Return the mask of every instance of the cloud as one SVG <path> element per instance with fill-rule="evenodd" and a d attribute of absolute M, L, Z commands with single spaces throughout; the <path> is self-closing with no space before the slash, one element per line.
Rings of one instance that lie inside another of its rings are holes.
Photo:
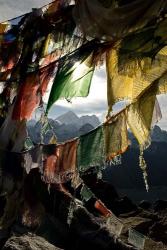
<path fill-rule="evenodd" d="M 94 101 L 90 102 L 83 103 L 83 101 L 80 102 L 80 104 L 69 104 L 65 105 L 57 104 L 53 106 L 49 113 L 49 117 L 56 117 L 56 116 L 66 112 L 70 110 L 71 110 L 80 116 L 83 115 L 90 115 L 95 114 L 98 116 L 102 116 L 100 115 L 107 111 L 105 110 L 107 109 L 105 100 L 102 100 L 97 103 L 93 102 Z"/>

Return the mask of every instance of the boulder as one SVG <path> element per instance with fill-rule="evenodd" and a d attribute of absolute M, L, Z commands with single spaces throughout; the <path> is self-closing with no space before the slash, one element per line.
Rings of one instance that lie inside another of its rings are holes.
<path fill-rule="evenodd" d="M 149 230 L 149 235 L 152 239 L 156 241 L 160 241 L 167 245 L 167 216 L 163 216 L 165 217 L 162 217 L 160 221 L 155 222 Z"/>
<path fill-rule="evenodd" d="M 23 235 L 25 236 L 16 237 L 14 236 L 8 239 L 8 240 L 2 249 L 3 250 L 60 250 L 60 248 L 58 248 L 55 246 L 47 242 L 44 238 L 34 235 Z"/>

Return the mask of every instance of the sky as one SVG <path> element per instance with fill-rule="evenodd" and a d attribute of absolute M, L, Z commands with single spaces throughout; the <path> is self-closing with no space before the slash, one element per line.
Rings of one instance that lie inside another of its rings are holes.
<path fill-rule="evenodd" d="M 96 69 L 92 82 L 89 95 L 87 98 L 76 98 L 72 100 L 72 103 L 68 103 L 67 101 L 63 100 L 58 101 L 50 110 L 49 117 L 52 117 L 54 119 L 58 116 L 70 110 L 74 111 L 78 116 L 85 115 L 92 115 L 94 114 L 98 116 L 101 122 L 105 116 L 107 109 L 107 95 L 106 78 L 105 67 L 103 66 Z M 13 18 L 24 13 L 31 11 L 31 9 L 36 7 L 40 7 L 50 2 L 49 0 L 0 0 L 0 21 L 5 21 L 8 19 Z M 160 104 L 163 118 L 161 120 L 158 124 L 163 129 L 167 130 L 167 95 L 163 95 L 158 97 Z M 120 109 L 122 106 L 121 104 L 116 106 L 116 109 Z M 50 95 L 48 91 L 47 96 Z"/>

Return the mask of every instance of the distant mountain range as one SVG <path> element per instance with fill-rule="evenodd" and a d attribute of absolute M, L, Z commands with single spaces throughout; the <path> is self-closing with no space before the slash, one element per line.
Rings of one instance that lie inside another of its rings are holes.
<path fill-rule="evenodd" d="M 160 127 L 156 125 L 156 127 L 155 125 L 151 135 L 152 141 L 157 142 L 167 142 L 167 131 L 161 130 L 161 129 Z"/>
<path fill-rule="evenodd" d="M 49 132 L 45 135 L 44 142 L 48 143 L 54 132 L 57 137 L 58 142 L 61 142 L 77 137 L 86 133 L 98 126 L 100 123 L 99 119 L 94 115 L 88 116 L 89 115 L 85 116 L 78 117 L 74 112 L 70 111 L 58 117 L 54 120 L 49 118 L 49 122 L 52 128 L 53 132 L 51 131 L 47 131 Z M 40 140 L 40 135 L 41 125 L 40 123 L 35 121 L 36 120 L 31 120 L 28 124 L 28 131 L 30 136 L 35 143 L 38 143 Z"/>
<path fill-rule="evenodd" d="M 74 124 L 79 128 L 81 128 L 83 125 L 88 124 L 92 125 L 93 127 L 97 127 L 100 123 L 99 119 L 94 115 L 89 115 L 78 117 L 74 112 L 70 111 L 56 118 L 56 121 L 58 121 L 62 124 L 66 124 L 66 125 L 70 124 Z"/>

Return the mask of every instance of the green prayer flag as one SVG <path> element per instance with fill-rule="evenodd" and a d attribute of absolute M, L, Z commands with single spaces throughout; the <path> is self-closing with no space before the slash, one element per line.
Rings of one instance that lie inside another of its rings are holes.
<path fill-rule="evenodd" d="M 34 146 L 34 145 L 30 137 L 27 137 L 25 140 L 24 146 L 25 150 L 29 150 L 33 148 Z"/>
<path fill-rule="evenodd" d="M 77 158 L 79 171 L 84 172 L 88 170 L 89 168 L 98 166 L 102 166 L 105 160 L 104 145 L 104 136 L 102 126 L 101 126 L 91 131 L 87 134 L 80 137 L 80 141 L 77 150 Z"/>
<path fill-rule="evenodd" d="M 93 196 L 94 198 L 94 195 L 90 189 L 85 185 L 83 185 L 80 192 L 81 196 L 83 201 L 88 202 Z"/>
<path fill-rule="evenodd" d="M 86 51 L 85 50 L 83 54 L 77 52 L 66 58 L 61 62 L 60 62 L 57 74 L 56 75 L 51 91 L 47 107 L 47 112 L 51 107 L 58 99 L 65 98 L 69 100 L 74 97 L 86 97 L 89 93 L 90 86 L 94 70 L 94 66 L 91 63 L 92 53 Z"/>

